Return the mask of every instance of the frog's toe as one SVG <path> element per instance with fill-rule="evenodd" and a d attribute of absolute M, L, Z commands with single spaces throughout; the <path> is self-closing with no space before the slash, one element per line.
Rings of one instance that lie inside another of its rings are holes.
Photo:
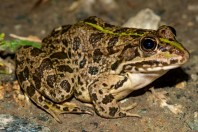
<path fill-rule="evenodd" d="M 121 110 L 126 111 L 130 110 L 136 107 L 137 105 L 137 103 L 134 103 L 126 107 L 121 107 Z"/>
<path fill-rule="evenodd" d="M 51 110 L 46 110 L 57 122 L 62 123 L 62 121 L 60 119 L 59 114 L 58 114 Z"/>
<path fill-rule="evenodd" d="M 120 111 L 119 115 L 123 117 L 136 117 L 141 118 L 141 116 L 139 114 L 131 113 L 124 111 Z"/>

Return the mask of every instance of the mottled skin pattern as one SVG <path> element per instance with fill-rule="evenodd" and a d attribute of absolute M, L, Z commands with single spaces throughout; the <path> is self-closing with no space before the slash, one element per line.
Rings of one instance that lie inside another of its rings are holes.
<path fill-rule="evenodd" d="M 40 107 L 52 115 L 57 121 L 61 122 L 59 119 L 58 114 L 65 113 L 84 113 L 91 114 L 93 113 L 83 109 L 67 100 L 73 97 L 83 102 L 92 103 L 97 114 L 105 118 L 116 118 L 130 116 L 137 116 L 139 115 L 126 112 L 133 107 L 121 108 L 117 102 L 125 97 L 133 91 L 141 88 L 147 85 L 165 73 L 170 69 L 178 67 L 187 61 L 189 57 L 187 50 L 179 43 L 175 39 L 176 32 L 173 28 L 166 26 L 160 27 L 157 31 L 151 30 L 127 28 L 118 27 L 111 25 L 96 17 L 89 17 L 89 18 L 79 22 L 77 24 L 64 26 L 54 29 L 50 35 L 43 39 L 41 49 L 30 47 L 21 47 L 16 54 L 16 73 L 22 89 L 28 97 Z M 150 41 L 152 45 L 151 47 L 147 47 Z"/>

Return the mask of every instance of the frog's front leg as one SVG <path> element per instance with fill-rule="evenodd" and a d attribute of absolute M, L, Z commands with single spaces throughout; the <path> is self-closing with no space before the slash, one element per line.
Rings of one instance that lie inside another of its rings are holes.
<path fill-rule="evenodd" d="M 117 118 L 129 116 L 140 117 L 138 114 L 135 114 L 127 112 L 127 110 L 131 109 L 135 106 L 124 107 L 120 107 L 117 102 L 119 100 L 125 97 L 131 92 L 128 91 L 134 91 L 130 89 L 130 85 L 131 83 L 127 76 L 113 75 L 108 75 L 104 76 L 103 74 L 103 76 L 98 78 L 94 83 L 89 86 L 89 88 L 90 96 L 97 114 L 105 118 Z"/>

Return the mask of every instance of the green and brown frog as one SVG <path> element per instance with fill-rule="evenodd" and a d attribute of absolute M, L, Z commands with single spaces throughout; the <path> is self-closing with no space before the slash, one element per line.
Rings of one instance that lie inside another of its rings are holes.
<path fill-rule="evenodd" d="M 58 115 L 64 113 L 84 113 L 91 114 L 92 112 L 83 109 L 76 104 L 67 100 L 74 98 L 86 103 L 91 103 L 99 116 L 106 118 L 116 118 L 139 115 L 127 112 L 132 107 L 120 107 L 118 101 L 124 98 L 132 92 L 149 84 L 164 74 L 169 70 L 183 65 L 189 58 L 189 53 L 175 38 L 176 34 L 175 30 L 169 26 L 162 26 L 155 30 L 140 29 L 120 27 L 109 24 L 96 17 L 90 17 L 73 25 L 68 25 L 56 28 L 42 41 L 42 46 L 40 49 L 26 46 L 20 48 L 16 54 L 16 73 L 21 87 L 26 95 L 37 105 L 52 115 L 56 120 L 60 122 Z"/>

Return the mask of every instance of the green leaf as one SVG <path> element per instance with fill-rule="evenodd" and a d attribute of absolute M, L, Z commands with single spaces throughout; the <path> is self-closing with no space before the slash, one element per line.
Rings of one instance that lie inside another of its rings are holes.
<path fill-rule="evenodd" d="M 4 39 L 5 35 L 6 34 L 2 33 L 0 35 L 0 48 L 1 50 L 5 50 L 7 49 L 13 52 L 17 50 L 16 49 L 22 46 L 32 46 L 36 48 L 41 48 L 41 44 L 37 42 L 30 41 L 24 40 L 14 39 L 16 40 L 6 41 Z"/>

